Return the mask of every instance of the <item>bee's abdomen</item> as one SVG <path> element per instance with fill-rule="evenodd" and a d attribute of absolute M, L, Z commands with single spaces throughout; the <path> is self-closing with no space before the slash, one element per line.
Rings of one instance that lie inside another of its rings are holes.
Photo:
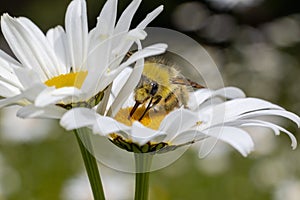
<path fill-rule="evenodd" d="M 164 100 L 164 109 L 167 111 L 171 111 L 175 108 L 182 106 L 182 105 L 186 107 L 188 102 L 188 97 L 189 99 L 187 88 L 183 86 L 177 86 L 171 91 L 170 92 Z"/>

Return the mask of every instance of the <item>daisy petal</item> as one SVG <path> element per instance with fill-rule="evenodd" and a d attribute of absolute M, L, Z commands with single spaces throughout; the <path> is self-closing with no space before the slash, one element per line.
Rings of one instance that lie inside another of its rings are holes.
<path fill-rule="evenodd" d="M 144 29 L 147 27 L 149 23 L 155 19 L 163 10 L 163 5 L 160 6 L 147 15 L 145 19 L 137 26 L 137 28 Z"/>
<path fill-rule="evenodd" d="M 1 80 L 7 83 L 20 89 L 22 88 L 22 86 L 19 81 L 14 71 L 14 69 L 21 68 L 21 65 L 15 60 L 7 54 L 1 50 L 0 51 L 0 75 L 1 73 L 0 80 Z"/>
<path fill-rule="evenodd" d="M 70 60 L 72 69 L 76 72 L 86 67 L 85 66 L 86 58 L 87 54 L 88 36 L 87 14 L 86 11 L 86 2 L 83 0 L 73 0 L 68 7 L 65 20 L 66 32 L 69 54 L 68 56 Z"/>
<path fill-rule="evenodd" d="M 53 51 L 50 46 L 45 36 L 29 19 L 23 18 L 12 18 L 7 14 L 2 15 L 1 25 L 2 31 L 9 45 L 16 56 L 25 67 L 35 69 L 40 74 L 43 80 L 48 80 L 47 79 L 56 75 L 57 73 L 55 66 L 59 66 Z"/>
<path fill-rule="evenodd" d="M 227 99 L 244 98 L 246 97 L 245 93 L 240 89 L 235 87 L 224 87 L 226 88 L 219 89 L 214 92 L 214 96 L 221 96 L 226 98 Z"/>
<path fill-rule="evenodd" d="M 296 149 L 297 145 L 297 141 L 295 137 L 292 133 L 285 129 L 284 128 L 272 123 L 260 120 L 252 120 L 252 122 L 247 122 L 242 124 L 242 126 L 259 126 L 268 128 L 272 129 L 275 134 L 275 135 L 279 135 L 280 131 L 281 131 L 287 134 L 289 137 L 291 141 L 291 145 L 292 149 Z"/>
<path fill-rule="evenodd" d="M 0 108 L 2 108 L 6 106 L 14 105 L 18 105 L 20 101 L 24 99 L 24 98 L 23 94 L 18 94 L 20 95 L 17 95 L 3 99 L 0 100 Z"/>
<path fill-rule="evenodd" d="M 7 98 L 8 97 L 12 97 L 21 93 L 20 89 L 10 84 L 9 84 L 5 81 L 0 81 L 0 96 L 3 97 Z"/>
<path fill-rule="evenodd" d="M 121 85 L 118 86 L 123 89 L 119 90 L 121 91 L 116 97 L 111 107 L 112 115 L 112 116 L 116 116 L 115 115 L 122 106 L 124 102 L 128 97 L 133 89 L 135 88 L 139 81 L 143 71 L 144 61 L 145 60 L 138 60 L 135 65 L 128 79 L 124 85 L 122 86 L 124 87 L 120 87 Z"/>
<path fill-rule="evenodd" d="M 35 102 L 35 106 L 39 107 L 43 107 L 48 105 L 51 104 L 55 104 L 67 98 L 68 97 L 73 97 L 73 99 L 76 99 L 81 93 L 82 92 L 78 89 L 74 87 L 66 87 L 57 89 L 53 87 L 49 87 L 44 90 L 36 97 Z"/>
<path fill-rule="evenodd" d="M 178 133 L 185 131 L 189 128 L 195 125 L 196 125 L 197 121 L 199 121 L 197 115 L 194 113 L 188 110 L 184 109 L 178 109 L 174 111 L 173 111 L 166 116 L 161 123 L 159 129 L 165 132 L 169 133 L 165 140 L 166 141 L 172 140 Z"/>
<path fill-rule="evenodd" d="M 166 132 L 154 130 L 146 127 L 144 126 L 140 123 L 136 121 L 135 121 L 132 126 L 132 130 L 131 137 L 133 143 L 136 143 L 140 145 L 141 146 L 145 144 L 150 141 L 155 140 L 155 138 L 160 138 L 160 140 L 163 135 L 167 135 L 164 133 Z"/>
<path fill-rule="evenodd" d="M 130 4 L 123 12 L 119 19 L 114 31 L 114 34 L 121 33 L 119 32 L 124 32 L 129 30 L 132 19 L 141 2 L 141 0 L 133 0 Z"/>
<path fill-rule="evenodd" d="M 125 35 L 121 34 L 115 35 L 112 46 L 113 48 L 112 53 L 115 59 L 114 62 L 110 67 L 112 70 L 119 66 L 127 52 L 128 52 L 135 41 L 137 44 L 140 40 L 144 40 L 147 35 L 145 31 L 138 29 L 134 29 L 130 31 Z"/>
<path fill-rule="evenodd" d="M 171 140 L 171 144 L 174 145 L 178 145 L 191 144 L 193 143 L 207 138 L 208 136 L 196 130 L 189 130 L 184 132 L 183 132 L 179 134 L 173 139 Z"/>
<path fill-rule="evenodd" d="M 193 92 L 194 98 L 191 98 L 187 106 L 193 110 L 195 109 L 204 102 L 211 98 L 219 96 L 227 99 L 244 98 L 245 98 L 245 93 L 241 90 L 239 88 L 233 87 L 224 87 L 226 88 L 219 89 L 215 91 L 209 89 L 203 88 L 205 89 L 196 90 L 198 91 Z"/>
<path fill-rule="evenodd" d="M 164 53 L 167 48 L 167 45 L 162 43 L 158 43 L 147 47 L 135 53 L 131 56 L 130 57 L 127 61 L 121 64 L 119 68 L 123 68 L 126 67 L 140 59 L 145 58 L 151 56 L 158 55 Z"/>
<path fill-rule="evenodd" d="M 97 33 L 98 37 L 102 38 L 106 38 L 110 35 L 112 35 L 114 28 L 116 20 L 117 8 L 117 0 L 107 0 L 101 11 L 100 16 L 99 14 L 98 21 L 96 26 L 97 30 Z"/>
<path fill-rule="evenodd" d="M 115 133 L 120 131 L 128 135 L 126 132 L 130 130 L 131 128 L 121 123 L 120 123 L 113 119 L 108 117 L 104 117 L 99 115 L 98 114 L 96 122 L 93 126 L 93 132 L 96 133 L 101 134 L 99 135 L 105 136 L 109 134 Z"/>
<path fill-rule="evenodd" d="M 113 70 L 109 72 L 104 73 L 102 77 L 95 78 L 93 81 L 96 84 L 91 84 L 91 82 L 89 82 L 85 81 L 82 87 L 89 87 L 93 86 L 93 91 L 101 91 L 105 89 L 117 76 L 123 70 L 131 64 L 135 62 L 140 59 L 142 59 L 145 57 L 147 57 L 160 54 L 164 52 L 167 47 L 165 44 L 157 44 L 150 46 L 143 49 L 135 53 L 125 62 L 121 64 L 118 68 Z M 88 74 L 87 79 L 89 76 Z M 101 81 L 98 80 L 103 80 Z"/>
<path fill-rule="evenodd" d="M 283 110 L 283 108 L 281 107 L 266 101 L 260 99 L 252 98 L 242 98 L 240 99 L 236 99 L 229 101 L 216 105 L 209 106 L 199 111 L 199 116 L 203 115 L 212 117 L 211 118 L 210 120 L 211 122 L 210 126 L 216 125 L 216 124 L 235 120 L 239 118 L 242 114 L 259 110 L 268 109 Z"/>
<path fill-rule="evenodd" d="M 64 29 L 60 26 L 56 26 L 58 27 L 48 30 L 46 36 L 49 42 L 54 50 L 56 55 L 60 60 L 61 66 L 58 67 L 59 74 L 65 74 L 69 72 L 69 63 L 67 51 L 66 35 Z"/>
<path fill-rule="evenodd" d="M 22 86 L 22 89 L 26 89 L 30 88 L 34 85 L 37 84 L 42 83 L 39 76 L 38 75 L 34 70 L 25 68 L 16 68 L 15 70 L 14 68 L 15 73 L 17 76 Z"/>
<path fill-rule="evenodd" d="M 22 91 L 23 92 L 19 94 L 11 97 L 0 100 L 0 108 L 11 105 L 23 105 L 23 106 L 28 104 L 29 103 L 28 101 L 34 101 L 34 99 L 33 97 L 37 96 L 39 93 L 45 89 L 45 86 L 41 84 L 38 84 L 34 85 L 30 88 L 26 90 Z M 24 103 L 25 98 L 27 101 L 25 102 Z"/>
<path fill-rule="evenodd" d="M 93 124 L 95 124 L 97 117 L 97 113 L 93 110 L 86 108 L 75 108 L 68 111 L 61 117 L 60 124 L 62 126 L 67 130 L 71 130 L 78 129 L 84 127 L 92 127 Z"/>
<path fill-rule="evenodd" d="M 140 39 L 141 38 L 135 38 L 135 36 L 139 37 L 141 35 L 130 36 L 133 32 L 125 33 L 125 32 L 118 35 L 122 37 L 124 36 L 127 42 L 121 42 L 117 48 L 121 48 L 121 50 L 126 52 L 116 51 L 113 56 L 115 59 L 112 60 L 111 63 L 108 63 L 110 43 L 114 40 L 114 37 L 111 37 L 99 43 L 96 41 L 93 42 L 94 48 L 90 50 L 89 54 L 88 65 L 91 67 L 87 76 L 82 86 L 82 90 L 87 91 L 87 93 L 95 93 L 104 89 L 109 84 L 110 84 L 113 79 L 121 72 L 123 68 L 119 70 L 115 70 L 117 66 L 118 68 L 121 61 L 127 52 L 130 47 L 125 46 L 128 44 L 132 45 L 132 41 Z M 94 67 L 99 65 L 99 60 L 101 60 L 101 67 Z M 107 76 L 108 80 L 104 80 Z M 126 47 L 128 49 L 122 49 Z M 106 71 L 110 71 L 111 75 L 110 73 Z M 126 38 L 130 37 L 132 38 Z M 125 66 L 126 67 L 129 65 Z"/>
<path fill-rule="evenodd" d="M 213 137 L 229 144 L 239 151 L 242 155 L 246 157 L 254 148 L 254 144 L 252 139 L 247 132 L 241 129 L 234 127 L 225 126 L 223 127 L 214 127 L 209 129 L 202 132 L 208 136 Z"/>
<path fill-rule="evenodd" d="M 298 127 L 300 127 L 300 117 L 295 114 L 291 112 L 284 110 L 258 110 L 260 111 L 249 112 L 251 113 L 246 113 L 240 116 L 239 118 L 241 119 L 252 118 L 262 116 L 277 116 L 286 118 L 292 121 L 297 124 Z"/>

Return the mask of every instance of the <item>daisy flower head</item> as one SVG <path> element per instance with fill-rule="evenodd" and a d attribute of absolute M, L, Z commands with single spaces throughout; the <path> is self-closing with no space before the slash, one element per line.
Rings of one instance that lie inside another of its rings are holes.
<path fill-rule="evenodd" d="M 217 141 L 222 141 L 229 144 L 245 157 L 254 149 L 254 142 L 244 127 L 252 126 L 270 128 L 277 135 L 282 131 L 290 137 L 292 148 L 296 148 L 297 142 L 293 134 L 270 120 L 261 117 L 268 116 L 277 116 L 288 119 L 300 126 L 300 118 L 294 113 L 287 111 L 283 108 L 262 99 L 246 97 L 243 91 L 235 87 L 221 87 L 221 89 L 209 89 L 215 82 L 220 81 L 220 75 L 217 68 L 213 68 L 213 62 L 203 48 L 190 38 L 166 29 L 155 29 L 154 32 L 161 31 L 161 39 L 168 44 L 168 50 L 192 64 L 183 68 L 193 67 L 195 72 L 202 75 L 192 80 L 185 78 L 176 68 L 181 66 L 174 66 L 160 58 L 150 58 L 145 60 L 143 71 L 139 81 L 134 88 L 128 89 L 129 78 L 134 73 L 134 69 L 127 68 L 113 83 L 109 102 L 104 115 L 99 115 L 95 109 L 81 108 L 76 108 L 69 111 L 61 118 L 60 124 L 68 130 L 79 129 L 87 126 L 91 131 L 93 153 L 98 160 L 108 166 L 122 171 L 133 172 L 142 172 L 160 169 L 172 163 L 181 156 L 190 145 L 200 142 L 204 144 L 199 151 L 200 158 L 205 147 L 205 152 L 211 151 Z M 133 164 L 137 155 L 151 156 L 151 168 L 138 168 Z M 211 79 L 202 78 L 205 74 L 203 63 L 208 66 L 209 73 L 215 72 Z M 193 61 L 197 59 L 185 55 L 181 49 L 186 47 L 188 54 L 198 58 L 206 58 L 199 63 Z M 201 78 L 205 82 L 204 86 L 197 83 Z M 185 42 L 174 46 L 174 41 Z M 175 35 L 175 40 L 167 41 Z M 150 31 L 146 31 L 151 37 Z"/>
<path fill-rule="evenodd" d="M 4 52 L 0 50 L 0 95 L 5 98 L 0 101 L 0 107 L 12 105 L 19 105 L 23 107 L 17 111 L 17 115 L 24 118 L 59 118 L 69 109 L 76 107 L 94 107 L 103 99 L 104 92 L 119 73 L 129 65 L 133 63 L 138 67 L 144 57 L 155 55 L 164 52 L 166 48 L 166 44 L 156 44 L 143 48 L 140 43 L 146 36 L 145 27 L 163 10 L 162 6 L 149 13 L 143 21 L 134 28 L 130 29 L 131 21 L 142 0 L 133 0 L 125 10 L 117 22 L 117 0 L 108 0 L 99 15 L 96 26 L 89 32 L 88 27 L 86 4 L 86 0 L 72 0 L 67 9 L 65 19 L 65 30 L 61 25 L 51 29 L 45 34 L 31 21 L 24 17 L 13 18 L 8 14 L 3 14 L 1 18 L 1 26 L 2 32 L 9 46 L 17 59 L 13 58 Z M 130 59 L 125 60 L 124 57 L 134 43 L 138 49 Z"/>

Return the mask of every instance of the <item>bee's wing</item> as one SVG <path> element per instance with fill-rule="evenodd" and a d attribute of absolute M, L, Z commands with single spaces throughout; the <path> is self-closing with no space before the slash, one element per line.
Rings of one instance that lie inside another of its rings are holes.
<path fill-rule="evenodd" d="M 194 87 L 192 88 L 198 89 L 205 88 L 205 86 L 203 86 L 195 82 L 185 78 L 177 77 L 172 79 L 171 80 L 172 84 L 184 85 Z"/>

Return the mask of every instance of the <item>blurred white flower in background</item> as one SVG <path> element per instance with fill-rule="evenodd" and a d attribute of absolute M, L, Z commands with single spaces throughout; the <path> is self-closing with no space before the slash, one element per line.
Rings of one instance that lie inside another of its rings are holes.
<path fill-rule="evenodd" d="M 0 137 L 3 141 L 14 142 L 29 142 L 42 140 L 46 138 L 49 134 L 55 124 L 57 124 L 55 121 L 46 119 L 24 119 L 17 117 L 15 113 L 19 108 L 19 106 L 11 106 L 1 110 L 0 128 L 1 130 Z"/>
<path fill-rule="evenodd" d="M 0 200 L 4 200 L 10 195 L 21 189 L 21 184 L 22 186 L 21 179 L 21 178 L 19 174 L 15 169 L 8 165 L 6 160 L 4 156 L 1 153 L 0 156 Z"/>
<path fill-rule="evenodd" d="M 225 9 L 235 9 L 249 7 L 254 6 L 262 2 L 264 0 L 206 0 L 207 2 L 212 3 L 212 5 L 218 8 Z"/>
<path fill-rule="evenodd" d="M 116 171 L 101 165 L 101 178 L 102 178 L 105 195 L 108 200 L 122 200 L 129 199 L 133 196 L 134 190 L 134 178 L 132 174 L 128 174 Z M 82 173 L 66 181 L 62 190 L 61 196 L 63 200 L 92 200 L 93 198 L 91 190 L 89 184 L 88 179 L 85 173 Z"/>
<path fill-rule="evenodd" d="M 296 180 L 297 179 L 293 180 L 287 180 L 280 183 L 279 183 L 275 189 L 274 196 L 273 195 L 273 200 L 299 200 L 300 196 L 300 180 Z"/>

